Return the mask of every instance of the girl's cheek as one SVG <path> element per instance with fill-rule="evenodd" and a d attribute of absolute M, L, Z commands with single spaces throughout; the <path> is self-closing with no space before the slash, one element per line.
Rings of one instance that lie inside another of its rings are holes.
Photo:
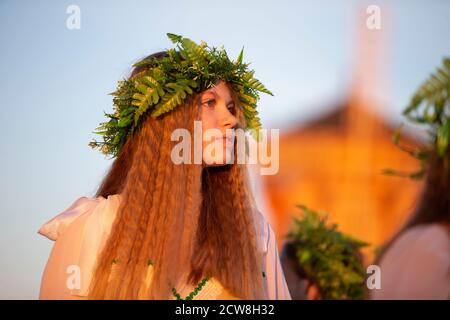
<path fill-rule="evenodd" d="M 212 128 L 216 128 L 216 119 L 215 119 L 213 114 L 210 113 L 212 112 L 207 112 L 209 113 L 205 113 L 205 118 L 204 116 L 202 120 L 203 124 L 203 128 L 206 129 L 204 130 Z"/>

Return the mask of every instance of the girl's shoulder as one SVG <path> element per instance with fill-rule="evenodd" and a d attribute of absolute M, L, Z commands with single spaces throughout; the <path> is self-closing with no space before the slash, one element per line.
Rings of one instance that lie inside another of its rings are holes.
<path fill-rule="evenodd" d="M 450 269 L 450 237 L 445 225 L 434 223 L 418 225 L 405 230 L 392 244 L 383 256 L 380 262 L 380 268 L 382 280 L 381 289 L 373 290 L 371 293 L 372 299 L 448 299 L 450 296 L 450 284 L 448 280 Z"/>
<path fill-rule="evenodd" d="M 412 227 L 408 229 L 402 234 L 399 237 L 395 242 L 394 245 L 402 247 L 405 246 L 410 248 L 412 244 L 417 250 L 417 247 L 423 248 L 424 250 L 431 251 L 445 252 L 450 253 L 450 233 L 448 228 L 446 225 L 438 223 L 431 223 L 429 224 L 422 224 Z"/>
<path fill-rule="evenodd" d="M 430 223 L 428 224 L 421 224 L 407 229 L 394 241 L 392 245 L 386 253 L 383 259 L 385 261 L 392 261 L 408 263 L 414 261 L 424 264 L 431 263 L 450 266 L 450 234 L 445 225 L 438 223 Z"/>

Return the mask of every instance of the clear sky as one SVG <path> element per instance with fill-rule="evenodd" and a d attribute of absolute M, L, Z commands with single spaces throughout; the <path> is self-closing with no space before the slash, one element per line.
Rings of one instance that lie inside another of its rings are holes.
<path fill-rule="evenodd" d="M 0 110 L 1 190 L 0 215 L 0 298 L 37 299 L 41 274 L 53 242 L 35 233 L 41 225 L 70 205 L 78 197 L 93 194 L 109 163 L 100 153 L 89 148 L 86 144 L 95 136 L 91 133 L 103 119 L 103 111 L 111 111 L 111 96 L 107 95 L 115 89 L 116 81 L 128 75 L 132 63 L 151 53 L 173 47 L 165 33 L 170 32 L 186 36 L 197 42 L 203 40 L 214 46 L 224 45 L 231 57 L 235 58 L 244 45 L 244 61 L 250 61 L 256 77 L 274 93 L 274 97 L 261 95 L 260 107 L 263 125 L 278 128 L 303 122 L 346 98 L 352 68 L 357 9 L 365 8 L 363 1 L 241 1 L 53 1 L 5 1 L 0 1 L 0 93 L 2 98 Z M 382 18 L 389 15 L 390 27 L 381 31 L 386 33 L 385 58 L 382 62 L 384 90 L 376 93 L 376 98 L 386 106 L 386 118 L 397 119 L 413 91 L 441 62 L 443 56 L 450 55 L 450 1 L 381 1 L 371 0 L 367 4 L 379 5 Z M 66 25 L 69 15 L 66 11 L 69 5 L 77 5 L 81 11 L 81 29 L 69 30 Z"/>

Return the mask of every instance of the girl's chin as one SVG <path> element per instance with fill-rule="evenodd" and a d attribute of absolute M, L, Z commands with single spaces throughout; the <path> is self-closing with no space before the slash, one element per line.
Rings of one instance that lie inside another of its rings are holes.
<path fill-rule="evenodd" d="M 210 167 L 216 167 L 225 166 L 228 164 L 224 163 L 215 163 L 211 164 L 208 164 L 205 166 Z"/>
<path fill-rule="evenodd" d="M 206 159 L 204 158 L 203 160 L 206 166 L 223 166 L 227 165 L 232 164 L 232 162 L 230 159 L 228 163 L 226 157 L 225 157 L 220 161 L 221 160 L 211 159 L 210 158 Z M 231 159 L 231 155 L 230 158 Z"/>

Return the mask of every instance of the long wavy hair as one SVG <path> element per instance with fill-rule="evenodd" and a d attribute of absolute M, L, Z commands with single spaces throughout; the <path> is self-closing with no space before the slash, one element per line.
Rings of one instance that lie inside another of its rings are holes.
<path fill-rule="evenodd" d="M 187 96 L 185 103 L 159 118 L 146 117 L 138 131 L 126 142 L 98 188 L 96 195 L 106 197 L 120 193 L 120 205 L 109 236 L 98 259 L 89 291 L 89 299 L 140 299 L 142 295 L 146 299 L 169 299 L 172 294 L 172 288 L 180 283 L 196 285 L 206 274 L 214 277 L 233 295 L 242 299 L 265 299 L 260 266 L 261 260 L 252 212 L 253 200 L 248 184 L 245 165 L 235 163 L 219 167 L 206 167 L 201 164 L 174 164 L 170 157 L 172 148 L 176 142 L 171 142 L 171 133 L 178 128 L 186 128 L 193 134 L 194 120 L 201 120 L 200 93 Z M 144 285 L 150 259 L 153 263 L 153 272 L 150 287 Z M 144 71 L 146 67 L 137 67 L 132 70 L 130 79 Z M 245 120 L 239 106 L 235 112 L 240 124 Z M 236 106 L 240 105 L 236 94 L 227 83 Z M 144 58 L 168 56 L 166 52 L 161 51 Z M 114 266 L 116 270 L 112 273 L 113 260 L 117 262 Z"/>

